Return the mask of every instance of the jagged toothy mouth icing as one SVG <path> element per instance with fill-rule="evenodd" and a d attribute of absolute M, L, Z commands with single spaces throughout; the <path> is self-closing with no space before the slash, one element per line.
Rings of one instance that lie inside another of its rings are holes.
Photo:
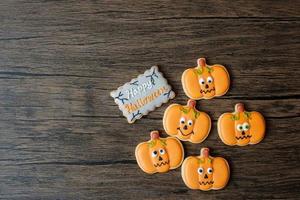
<path fill-rule="evenodd" d="M 199 180 L 199 184 L 202 185 L 210 185 L 214 183 L 214 181 L 205 181 L 207 182 L 202 181 L 200 182 Z"/>
<path fill-rule="evenodd" d="M 251 135 L 247 135 L 243 136 L 235 137 L 238 141 L 239 140 L 250 138 L 253 136 Z"/>
<path fill-rule="evenodd" d="M 215 91 L 215 88 L 213 88 L 209 90 L 202 90 L 201 88 L 200 93 L 204 94 L 203 93 L 205 94 L 210 93 L 213 91 Z"/>
<path fill-rule="evenodd" d="M 162 162 L 160 163 L 154 164 L 154 167 L 159 167 L 169 164 L 169 161 L 164 161 L 166 162 Z"/>

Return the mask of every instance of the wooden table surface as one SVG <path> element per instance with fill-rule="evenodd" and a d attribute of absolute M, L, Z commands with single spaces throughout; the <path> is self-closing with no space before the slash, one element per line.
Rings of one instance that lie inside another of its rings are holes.
<path fill-rule="evenodd" d="M 280 199 L 300 199 L 300 65 L 300 2 L 291 0 L 273 1 L 268 0 L 210 1 L 102 1 L 2 0 L 0 7 L 0 199 L 7 199 Z M 163 130 L 162 121 L 163 112 L 170 103 L 186 103 L 187 98 L 184 93 L 180 81 L 182 72 L 189 66 L 194 66 L 198 57 L 206 57 L 208 62 L 225 64 L 232 78 L 231 88 L 225 96 L 211 100 L 199 100 L 196 107 L 209 113 L 214 123 L 208 138 L 201 145 L 184 142 L 185 156 L 198 154 L 201 147 L 211 147 L 213 155 L 221 155 L 228 159 L 231 169 L 231 180 L 224 190 L 206 192 L 189 190 L 183 183 L 180 172 L 180 168 L 164 174 L 147 175 L 140 170 L 135 159 L 134 151 L 137 144 L 148 139 L 150 130 Z M 108 93 L 135 77 L 157 63 L 176 93 L 176 98 L 133 124 L 129 125 Z M 231 111 L 236 102 L 244 102 L 249 110 L 257 110 L 264 114 L 267 124 L 266 137 L 260 144 L 241 148 L 225 146 L 218 137 L 216 122 L 221 113 Z"/>

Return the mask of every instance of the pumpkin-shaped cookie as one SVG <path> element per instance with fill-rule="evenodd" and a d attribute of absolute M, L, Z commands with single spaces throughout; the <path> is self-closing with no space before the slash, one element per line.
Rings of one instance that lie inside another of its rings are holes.
<path fill-rule="evenodd" d="M 229 74 L 225 67 L 221 65 L 217 64 L 210 66 L 206 64 L 205 58 L 199 58 L 197 62 L 199 66 L 185 70 L 182 76 L 182 83 L 184 91 L 189 98 L 197 100 L 200 99 L 210 99 L 214 97 L 222 96 L 228 91 L 230 84 L 230 79 Z"/>
<path fill-rule="evenodd" d="M 197 189 L 205 191 L 212 190 L 216 190 L 224 188 L 227 184 L 230 176 L 230 170 L 229 166 L 227 162 L 224 158 L 220 157 L 210 157 L 208 148 L 202 148 L 200 156 L 191 156 L 186 158 L 183 163 L 181 168 L 182 172 L 182 177 L 184 182 L 189 188 L 193 189 Z"/>
<path fill-rule="evenodd" d="M 174 137 L 160 138 L 158 131 L 152 131 L 150 134 L 151 138 L 149 141 L 140 143 L 136 148 L 135 153 L 136 159 L 139 166 L 145 173 L 151 174 L 159 172 L 166 172 L 172 169 L 178 168 L 181 164 L 183 160 L 184 156 L 184 152 L 183 147 L 180 141 Z"/>
<path fill-rule="evenodd" d="M 244 104 L 238 103 L 235 107 L 235 112 L 231 113 L 225 113 L 220 116 L 218 120 L 218 132 L 221 139 L 225 144 L 232 146 L 234 145 L 243 146 L 250 144 L 256 144 L 260 142 L 264 138 L 265 132 L 265 122 L 264 117 L 260 113 L 255 111 L 251 112 L 247 112 L 244 108 Z"/>
<path fill-rule="evenodd" d="M 208 135 L 210 131 L 211 127 L 211 120 L 208 114 L 204 112 L 199 111 L 195 108 L 196 102 L 190 99 L 185 106 L 178 104 L 173 104 L 168 107 L 165 111 L 163 119 L 163 125 L 166 132 L 169 136 L 174 136 L 183 141 L 189 141 L 193 143 L 201 143 Z"/>

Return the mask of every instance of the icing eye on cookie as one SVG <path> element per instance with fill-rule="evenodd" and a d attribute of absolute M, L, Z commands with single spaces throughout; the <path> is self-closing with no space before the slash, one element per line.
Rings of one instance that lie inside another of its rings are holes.
<path fill-rule="evenodd" d="M 205 80 L 202 78 L 200 78 L 199 81 L 200 84 L 203 85 L 205 84 Z"/>
<path fill-rule="evenodd" d="M 238 124 L 236 127 L 236 128 L 238 131 L 242 131 L 243 129 L 243 125 L 242 124 Z"/>
<path fill-rule="evenodd" d="M 151 153 L 152 157 L 156 157 L 158 154 L 158 152 L 156 150 L 151 152 L 153 153 L 152 154 Z"/>
<path fill-rule="evenodd" d="M 212 168 L 208 168 L 207 171 L 208 174 L 212 174 L 213 170 Z"/>
<path fill-rule="evenodd" d="M 165 154 L 165 150 L 164 149 L 160 149 L 159 151 L 161 155 L 164 155 Z"/>
<path fill-rule="evenodd" d="M 210 75 L 207 79 L 207 83 L 209 83 L 209 84 L 213 82 L 212 76 L 211 78 Z"/>
<path fill-rule="evenodd" d="M 243 130 L 246 131 L 247 131 L 251 128 L 250 127 L 249 123 L 248 124 L 247 122 L 243 123 L 242 127 L 243 125 Z"/>
<path fill-rule="evenodd" d="M 203 168 L 199 167 L 201 168 L 198 168 L 198 172 L 199 174 L 203 174 L 204 171 Z"/>
<path fill-rule="evenodd" d="M 183 124 L 185 123 L 185 118 L 183 117 L 180 118 L 180 123 Z"/>

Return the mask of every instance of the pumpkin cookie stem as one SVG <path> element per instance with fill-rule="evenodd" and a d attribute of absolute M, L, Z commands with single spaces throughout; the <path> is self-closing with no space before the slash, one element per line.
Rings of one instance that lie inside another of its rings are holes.
<path fill-rule="evenodd" d="M 206 59 L 204 58 L 199 58 L 197 61 L 198 66 L 203 67 L 207 66 L 206 65 Z"/>
<path fill-rule="evenodd" d="M 235 106 L 235 111 L 238 112 L 244 112 L 245 111 L 244 104 L 242 103 L 237 103 Z"/>
<path fill-rule="evenodd" d="M 159 137 L 159 132 L 157 131 L 151 131 L 150 135 L 151 139 L 158 139 Z"/>
<path fill-rule="evenodd" d="M 202 148 L 201 151 L 200 156 L 203 157 L 209 157 L 209 148 Z"/>
<path fill-rule="evenodd" d="M 196 104 L 196 101 L 191 99 L 189 99 L 187 103 L 188 106 L 194 108 L 195 108 Z"/>

